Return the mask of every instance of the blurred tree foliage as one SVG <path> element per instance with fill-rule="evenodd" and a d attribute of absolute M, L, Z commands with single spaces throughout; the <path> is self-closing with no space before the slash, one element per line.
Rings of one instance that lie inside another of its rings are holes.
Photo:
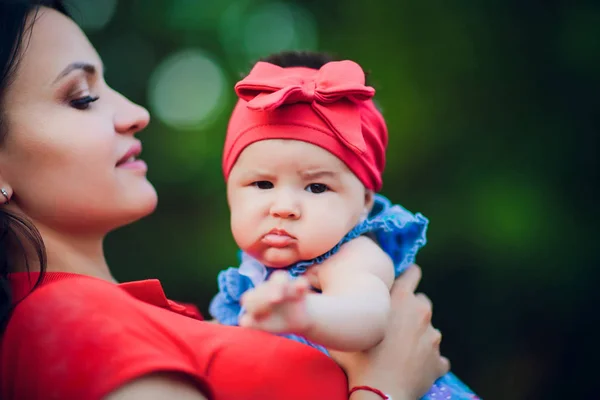
<path fill-rule="evenodd" d="M 292 47 L 311 45 L 357 61 L 369 72 L 391 131 L 384 194 L 414 211 L 420 211 L 430 218 L 429 243 L 417 258 L 425 273 L 421 287 L 435 303 L 434 321 L 444 334 L 443 351 L 451 358 L 454 370 L 485 399 L 561 399 L 592 398 L 598 378 L 599 258 L 596 252 L 598 213 L 597 203 L 600 66 L 600 6 L 598 2 L 537 1 L 327 1 L 282 2 L 304 21 L 296 30 L 299 38 Z M 270 1 L 232 0 L 127 1 L 100 3 L 117 6 L 106 26 L 86 29 L 107 66 L 107 81 L 130 98 L 150 108 L 148 94 L 151 75 L 162 59 L 179 50 L 194 47 L 212 54 L 228 80 L 226 103 L 207 125 L 178 130 L 156 118 L 142 135 L 145 158 L 150 166 L 149 177 L 159 191 L 160 203 L 155 214 L 110 236 L 105 246 L 115 275 L 121 280 L 160 278 L 170 298 L 198 303 L 204 310 L 215 291 L 218 270 L 237 264 L 236 247 L 229 232 L 228 211 L 219 160 L 229 111 L 234 104 L 233 83 L 252 66 L 248 55 L 259 56 L 261 46 L 248 50 L 244 30 L 235 22 Z M 84 26 L 91 0 L 72 1 Z M 254 29 L 266 29 L 268 24 L 255 24 Z"/>

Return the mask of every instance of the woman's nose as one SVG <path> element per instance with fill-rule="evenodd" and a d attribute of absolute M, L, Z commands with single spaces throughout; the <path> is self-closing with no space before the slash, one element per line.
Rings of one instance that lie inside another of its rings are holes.
<path fill-rule="evenodd" d="M 144 129 L 149 124 L 150 116 L 148 110 L 141 106 L 132 102 L 120 94 L 115 92 L 119 102 L 114 118 L 115 129 L 118 133 L 125 134 L 134 134 Z"/>

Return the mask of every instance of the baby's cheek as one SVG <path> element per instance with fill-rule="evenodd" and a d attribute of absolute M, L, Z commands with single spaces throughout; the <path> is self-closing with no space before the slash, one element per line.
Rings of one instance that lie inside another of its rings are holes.
<path fill-rule="evenodd" d="M 311 230 L 310 241 L 315 253 L 322 254 L 330 250 L 341 241 L 346 234 L 354 227 L 355 223 L 349 215 L 345 213 L 330 209 L 329 212 L 322 213 L 315 219 L 311 225 Z"/>
<path fill-rule="evenodd" d="M 319 218 L 320 223 L 317 224 L 320 231 L 330 237 L 334 237 L 336 242 L 340 240 L 347 233 L 351 230 L 354 225 L 353 219 L 354 219 L 352 215 L 339 209 L 334 209 L 320 215 Z"/>
<path fill-rule="evenodd" d="M 244 246 L 252 232 L 248 220 L 243 218 L 242 213 L 237 213 L 233 212 L 231 216 L 231 229 L 235 240 L 239 246 Z"/>
<path fill-rule="evenodd" d="M 322 224 L 315 226 L 310 235 L 310 245 L 312 252 L 318 256 L 330 250 L 343 238 L 346 233 L 344 229 L 334 222 L 328 223 L 323 222 Z"/>

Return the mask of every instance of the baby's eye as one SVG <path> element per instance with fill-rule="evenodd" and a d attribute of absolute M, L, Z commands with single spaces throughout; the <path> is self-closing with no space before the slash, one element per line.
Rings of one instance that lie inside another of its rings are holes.
<path fill-rule="evenodd" d="M 316 183 L 314 183 L 309 185 L 304 189 L 309 192 L 317 194 L 325 192 L 329 190 L 328 186 L 324 184 Z"/>
<path fill-rule="evenodd" d="M 253 185 L 259 189 L 263 190 L 272 189 L 274 186 L 272 182 L 268 181 L 255 181 L 257 182 L 253 182 Z"/>

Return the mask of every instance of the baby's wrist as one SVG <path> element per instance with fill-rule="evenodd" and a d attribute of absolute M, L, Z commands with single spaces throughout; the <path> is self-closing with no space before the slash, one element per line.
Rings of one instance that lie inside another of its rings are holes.
<path fill-rule="evenodd" d="M 293 333 L 304 337 L 312 341 L 315 341 L 314 338 L 317 328 L 316 324 L 313 318 L 310 317 L 310 315 L 306 315 L 306 318 L 302 322 L 298 328 Z"/>
<path fill-rule="evenodd" d="M 314 301 L 314 297 L 310 295 L 307 295 L 304 306 L 305 306 L 304 311 L 303 320 L 300 326 L 298 331 L 293 333 L 306 337 L 309 341 L 312 337 L 313 338 L 317 330 L 317 323 L 314 314 L 311 310 L 314 306 L 313 301 Z"/>

